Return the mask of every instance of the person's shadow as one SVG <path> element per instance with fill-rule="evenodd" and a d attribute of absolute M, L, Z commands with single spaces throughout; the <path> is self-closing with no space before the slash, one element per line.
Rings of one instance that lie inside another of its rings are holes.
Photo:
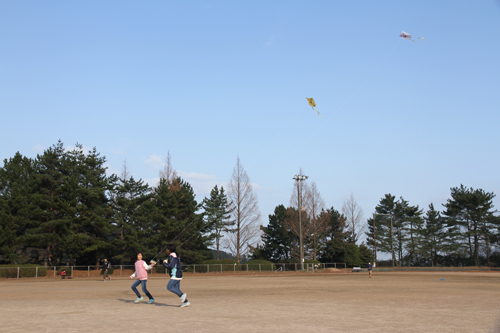
<path fill-rule="evenodd" d="M 117 299 L 119 301 L 130 304 L 144 304 L 150 306 L 152 306 L 149 304 L 146 303 L 148 302 L 143 302 L 135 303 L 133 300 Z M 152 305 L 157 306 L 170 307 L 179 307 L 174 305 L 169 304 L 159 303 L 155 301 Z"/>

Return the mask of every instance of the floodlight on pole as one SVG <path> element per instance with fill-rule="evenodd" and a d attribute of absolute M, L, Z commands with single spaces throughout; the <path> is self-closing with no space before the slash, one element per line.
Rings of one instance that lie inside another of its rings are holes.
<path fill-rule="evenodd" d="M 298 195 L 298 199 L 299 221 L 299 230 L 300 254 L 300 258 L 301 270 L 304 270 L 304 255 L 303 240 L 302 234 L 301 213 L 301 209 L 302 211 L 301 202 L 301 196 L 300 185 L 301 181 L 307 180 L 309 176 L 299 175 L 294 175 L 293 179 L 295 180 L 297 184 Z"/>

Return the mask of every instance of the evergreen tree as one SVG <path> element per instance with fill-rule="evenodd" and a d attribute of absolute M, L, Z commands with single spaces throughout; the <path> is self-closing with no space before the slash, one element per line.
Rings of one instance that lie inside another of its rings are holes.
<path fill-rule="evenodd" d="M 232 209 L 229 204 L 223 187 L 219 190 L 216 184 L 210 194 L 210 198 L 205 198 L 202 203 L 204 211 L 204 216 L 206 225 L 206 229 L 209 233 L 209 237 L 210 245 L 212 245 L 214 239 L 216 246 L 216 260 L 219 260 L 220 241 L 223 236 L 223 233 L 227 232 L 231 227 L 235 225 L 235 221 L 231 219 L 231 215 Z"/>
<path fill-rule="evenodd" d="M 119 179 L 118 183 L 113 190 L 111 195 L 111 199 L 114 215 L 114 224 L 117 228 L 115 237 L 112 241 L 113 255 L 112 259 L 122 264 L 135 261 L 135 255 L 140 249 L 141 236 L 141 231 L 146 223 L 144 208 L 143 205 L 148 205 L 152 197 L 151 190 L 147 184 L 140 178 L 137 182 L 132 175 L 130 178 L 126 172 Z"/>
<path fill-rule="evenodd" d="M 444 220 L 441 216 L 439 211 L 436 211 L 433 204 L 431 203 L 428 210 L 425 215 L 424 219 L 425 221 L 424 236 L 425 242 L 423 248 L 424 253 L 426 253 L 430 261 L 432 267 L 438 266 L 438 257 L 440 252 L 444 249 L 445 245 L 445 239 L 447 230 L 445 225 Z"/>
<path fill-rule="evenodd" d="M 69 178 L 70 171 L 65 154 L 63 144 L 61 141 L 46 150 L 40 155 L 38 155 L 35 161 L 35 171 L 32 175 L 34 183 L 32 197 L 32 201 L 35 207 L 32 213 L 32 226 L 26 235 L 26 239 L 31 246 L 40 247 L 45 250 L 44 263 L 54 265 L 60 263 L 69 241 L 68 237 L 76 202 L 71 189 L 72 184 Z"/>
<path fill-rule="evenodd" d="M 32 175 L 34 171 L 33 160 L 22 156 L 18 151 L 14 157 L 4 161 L 4 165 L 0 170 L 0 252 L 4 257 L 5 261 L 11 263 L 19 263 L 21 259 L 18 255 L 18 251 L 23 250 L 26 240 L 24 236 L 26 232 L 31 226 L 31 220 L 32 212 L 35 207 L 32 202 L 32 196 L 33 188 Z"/>
<path fill-rule="evenodd" d="M 296 241 L 296 237 L 286 228 L 285 223 L 287 216 L 287 210 L 284 205 L 275 206 L 274 214 L 269 214 L 269 222 L 267 227 L 261 226 L 261 230 L 263 231 L 262 239 L 264 244 L 260 250 L 261 256 L 266 260 L 277 262 L 283 262 L 290 259 L 290 254 L 293 241 Z"/>
<path fill-rule="evenodd" d="M 400 201 L 404 208 L 401 213 L 401 222 L 403 230 L 405 234 L 406 242 L 400 244 L 401 253 L 400 258 L 400 264 L 401 266 L 402 250 L 406 250 L 406 260 L 408 266 L 416 264 L 420 258 L 420 250 L 423 245 L 424 240 L 423 237 L 423 226 L 424 222 L 421 216 L 423 212 L 419 208 L 419 206 L 412 206 L 405 200 L 401 196 Z"/>
<path fill-rule="evenodd" d="M 182 255 L 182 261 L 186 263 L 198 263 L 213 257 L 207 246 L 209 242 L 209 237 L 204 235 L 208 227 L 203 220 L 202 215 L 197 213 L 200 208 L 196 201 L 194 191 L 190 185 L 179 177 L 171 182 L 161 178 L 158 186 L 155 190 L 150 212 L 148 215 L 149 225 L 147 226 L 145 234 L 146 240 L 143 244 L 146 248 L 145 252 L 152 256 L 164 249 L 166 245 L 173 242 L 178 245 L 180 255 Z"/>
<path fill-rule="evenodd" d="M 343 241 L 346 241 L 348 237 L 348 231 L 346 231 L 346 217 L 337 210 L 332 207 L 326 211 L 329 216 L 327 227 L 327 232 L 324 239 L 328 240 L 339 239 Z"/>
<path fill-rule="evenodd" d="M 332 207 L 326 210 L 329 216 L 327 227 L 327 232 L 324 241 L 324 249 L 321 254 L 321 261 L 326 262 L 343 262 L 345 258 L 346 249 L 345 248 L 347 243 L 348 237 L 348 232 L 345 230 L 346 226 L 346 220 L 345 216 L 341 214 L 335 209 Z"/>
<path fill-rule="evenodd" d="M 79 257 L 82 262 L 99 264 L 99 260 L 105 257 L 110 257 L 111 241 L 115 228 L 112 223 L 113 212 L 109 198 L 109 194 L 116 182 L 116 176 L 107 177 L 105 164 L 106 158 L 100 156 L 95 147 L 90 151 L 84 154 L 82 145 L 77 144 L 75 149 L 66 154 L 68 162 L 71 167 L 71 174 L 69 178 L 73 190 L 74 212 L 69 234 L 67 238 L 67 252 L 70 258 L 75 258 Z"/>
<path fill-rule="evenodd" d="M 481 189 L 468 188 L 462 185 L 458 187 L 451 188 L 451 197 L 444 206 L 446 209 L 443 213 L 448 219 L 448 224 L 451 228 L 455 227 L 457 231 L 454 235 L 456 236 L 455 242 L 463 242 L 467 246 L 469 253 L 470 263 L 476 266 L 480 265 L 479 251 L 481 240 L 487 241 L 496 228 L 495 221 L 492 217 L 494 212 L 492 200 L 496 194 L 487 192 Z M 486 247 L 489 247 L 489 242 Z"/>
<path fill-rule="evenodd" d="M 375 220 L 376 242 L 377 251 L 391 253 L 392 255 L 393 263 L 395 260 L 395 254 L 393 250 L 393 241 L 394 229 L 391 235 L 391 216 L 393 219 L 393 224 L 396 211 L 396 206 L 397 202 L 394 195 L 386 194 L 379 202 L 375 209 Z M 374 246 L 373 219 L 368 219 L 368 225 L 367 242 L 369 246 Z"/>

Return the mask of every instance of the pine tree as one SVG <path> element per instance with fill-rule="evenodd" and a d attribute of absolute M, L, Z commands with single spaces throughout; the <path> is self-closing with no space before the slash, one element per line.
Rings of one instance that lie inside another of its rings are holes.
<path fill-rule="evenodd" d="M 261 226 L 261 230 L 263 231 L 262 239 L 264 244 L 260 250 L 262 257 L 269 261 L 280 262 L 289 261 L 292 244 L 292 242 L 297 241 L 296 237 L 285 227 L 285 222 L 287 215 L 287 210 L 284 205 L 275 206 L 274 214 L 269 214 L 269 222 L 267 226 Z"/>
<path fill-rule="evenodd" d="M 4 161 L 4 165 L 0 170 L 0 254 L 4 255 L 4 260 L 11 263 L 19 263 L 21 259 L 17 252 L 24 249 L 27 243 L 25 234 L 31 225 L 32 212 L 35 208 L 32 201 L 33 184 L 32 177 L 34 170 L 33 160 L 23 156 L 18 151 L 14 157 Z"/>
<path fill-rule="evenodd" d="M 45 248 L 44 263 L 54 265 L 60 263 L 63 258 L 63 253 L 67 251 L 67 246 L 72 244 L 68 238 L 69 230 L 71 226 L 72 216 L 75 212 L 74 207 L 76 203 L 71 188 L 73 185 L 70 178 L 71 172 L 66 159 L 63 144 L 61 141 L 46 150 L 40 155 L 38 155 L 35 161 L 35 171 L 32 176 L 35 186 L 33 189 L 32 201 L 35 207 L 32 214 L 32 226 L 25 237 L 31 246 Z"/>
<path fill-rule="evenodd" d="M 202 203 L 204 211 L 204 216 L 207 227 L 205 228 L 209 233 L 209 237 L 210 245 L 212 245 L 213 240 L 215 240 L 216 250 L 216 260 L 219 260 L 220 241 L 223 236 L 223 233 L 227 232 L 231 227 L 235 225 L 235 221 L 231 217 L 232 209 L 229 204 L 223 187 L 219 190 L 216 184 L 210 194 L 210 198 L 205 198 Z"/>
<path fill-rule="evenodd" d="M 324 241 L 324 249 L 321 254 L 321 261 L 326 262 L 343 262 L 346 251 L 346 246 L 349 235 L 349 233 L 346 229 L 346 217 L 338 212 L 337 210 L 332 207 L 326 211 L 329 215 L 327 230 Z"/>
<path fill-rule="evenodd" d="M 68 163 L 71 167 L 71 173 L 70 181 L 72 185 L 74 205 L 74 213 L 67 241 L 67 252 L 70 258 L 75 259 L 79 257 L 82 262 L 99 264 L 99 260 L 105 257 L 110 257 L 111 241 L 115 228 L 112 223 L 113 212 L 109 198 L 109 194 L 116 182 L 116 176 L 107 177 L 105 164 L 106 158 L 100 156 L 95 147 L 84 154 L 82 145 L 76 143 L 76 148 L 66 154 Z"/>
<path fill-rule="evenodd" d="M 166 179 L 161 178 L 159 184 L 155 189 L 154 195 L 150 211 L 148 215 L 148 223 L 145 234 L 145 242 L 146 252 L 152 256 L 164 249 L 167 244 L 172 243 L 177 244 L 179 253 L 182 257 L 182 261 L 186 263 L 197 263 L 212 257 L 211 253 L 207 246 L 210 237 L 204 235 L 206 226 L 203 220 L 202 215 L 197 213 L 200 207 L 196 202 L 194 192 L 190 184 L 178 178 L 168 183 Z M 165 252 L 160 254 L 164 256 Z"/>
<path fill-rule="evenodd" d="M 125 162 L 123 171 L 118 181 L 111 194 L 111 201 L 114 214 L 114 224 L 117 228 L 115 237 L 112 241 L 113 255 L 112 259 L 121 263 L 130 262 L 135 259 L 135 255 L 140 249 L 140 235 L 142 227 L 145 223 L 144 214 L 142 207 L 149 204 L 152 197 L 151 190 L 147 184 L 140 178 L 137 182 L 133 177 L 128 174 Z"/>
<path fill-rule="evenodd" d="M 431 266 L 434 267 L 438 265 L 438 259 L 440 252 L 444 249 L 445 245 L 446 228 L 444 220 L 441 216 L 439 211 L 436 211 L 433 204 L 431 203 L 428 210 L 425 215 L 424 219 L 425 221 L 424 236 L 425 242 L 423 248 L 424 253 L 426 253 L 431 263 Z"/>
<path fill-rule="evenodd" d="M 468 188 L 462 185 L 458 187 L 451 188 L 451 197 L 444 206 L 447 209 L 443 212 L 448 218 L 448 223 L 451 228 L 455 227 L 459 231 L 455 234 L 457 238 L 456 241 L 462 242 L 467 245 L 469 252 L 470 263 L 476 266 L 480 265 L 479 250 L 481 240 L 484 240 L 488 249 L 490 245 L 487 241 L 496 228 L 494 224 L 489 223 L 496 220 L 491 218 L 494 212 L 492 200 L 496 194 L 487 192 L 481 189 Z M 487 255 L 489 255 L 489 248 Z"/>
<path fill-rule="evenodd" d="M 396 206 L 396 228 L 398 259 L 398 263 L 401 267 L 403 260 L 406 260 L 407 265 L 416 264 L 420 258 L 420 249 L 423 244 L 423 225 L 424 221 L 421 217 L 422 213 L 418 206 L 411 206 L 408 201 L 405 200 L 401 197 Z"/>
<path fill-rule="evenodd" d="M 394 195 L 386 194 L 379 202 L 375 209 L 375 214 L 376 247 L 378 252 L 382 252 L 391 253 L 392 255 L 393 262 L 395 261 L 394 242 L 393 234 L 394 236 L 394 226 L 391 234 L 391 217 L 393 220 L 393 225 L 395 218 L 397 202 Z M 373 219 L 368 219 L 368 223 L 367 242 L 369 246 L 374 246 Z"/>

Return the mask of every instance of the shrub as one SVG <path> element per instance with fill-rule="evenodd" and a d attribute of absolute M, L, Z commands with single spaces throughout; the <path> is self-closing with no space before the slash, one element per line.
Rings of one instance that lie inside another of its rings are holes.
<path fill-rule="evenodd" d="M 60 267 L 58 270 L 57 268 L 56 275 L 60 277 L 61 276 L 61 272 L 64 270 L 66 270 L 66 277 L 71 276 L 71 271 L 72 273 L 71 267 Z"/>
<path fill-rule="evenodd" d="M 203 264 L 233 264 L 237 263 L 236 260 L 228 258 L 227 259 L 217 260 L 206 260 L 201 263 Z"/>
<path fill-rule="evenodd" d="M 23 277 L 37 277 L 35 276 L 41 277 L 46 276 L 47 272 L 47 269 L 43 266 L 38 266 L 38 275 L 36 271 L 36 266 L 34 267 L 21 267 L 20 272 L 20 276 Z"/>
<path fill-rule="evenodd" d="M 229 259 L 215 260 L 209 260 L 203 261 L 203 265 L 196 265 L 196 272 L 207 272 L 207 270 L 210 272 L 220 272 L 221 270 L 221 264 L 222 266 L 222 271 L 241 271 L 242 269 L 242 265 L 237 263 L 235 260 L 231 259 L 227 258 Z"/>
<path fill-rule="evenodd" d="M 17 272 L 18 272 L 17 267 L 15 268 L 10 267 L 12 268 L 5 267 L 7 268 L 0 268 L 0 277 L 5 278 L 17 278 Z"/>
<path fill-rule="evenodd" d="M 46 276 L 47 270 L 44 266 L 28 265 L 19 268 L 19 277 L 37 277 L 35 276 L 41 277 Z M 0 277 L 7 278 L 17 278 L 18 272 L 18 268 L 13 266 L 4 268 L 0 267 Z M 37 268 L 38 266 L 38 276 L 37 273 Z"/>
<path fill-rule="evenodd" d="M 246 270 L 246 265 L 248 265 L 248 270 L 256 270 L 267 271 L 276 270 L 276 265 L 273 263 L 269 261 L 263 260 L 249 260 L 243 264 L 243 270 Z"/>

